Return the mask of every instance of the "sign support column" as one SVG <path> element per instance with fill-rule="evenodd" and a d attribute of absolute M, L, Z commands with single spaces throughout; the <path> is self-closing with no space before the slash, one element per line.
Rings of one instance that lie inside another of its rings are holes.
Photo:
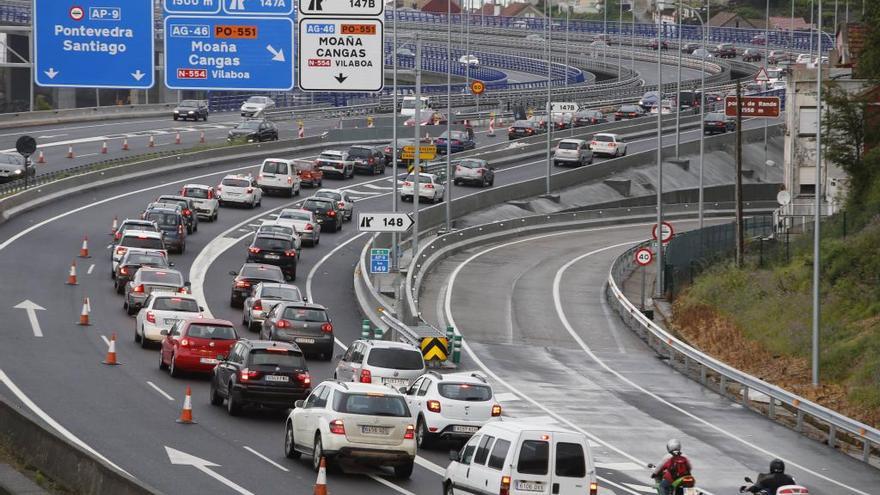
<path fill-rule="evenodd" d="M 418 251 L 419 237 L 419 211 L 420 189 L 420 179 L 421 165 L 420 161 L 421 151 L 421 126 L 418 124 L 422 121 L 420 113 L 421 107 L 421 39 L 418 31 L 415 35 L 416 51 L 415 63 L 414 67 L 415 73 L 415 95 L 414 132 L 416 151 L 414 155 L 414 164 L 413 173 L 414 177 L 413 192 L 414 216 L 414 229 L 412 234 L 411 249 L 412 260 L 415 260 Z M 447 120 L 451 117 L 447 115 Z"/>

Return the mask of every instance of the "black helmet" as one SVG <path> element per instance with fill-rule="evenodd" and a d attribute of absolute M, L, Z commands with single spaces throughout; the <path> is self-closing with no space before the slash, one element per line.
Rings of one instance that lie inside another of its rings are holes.
<path fill-rule="evenodd" d="M 770 473 L 785 473 L 785 465 L 782 460 L 777 458 L 770 462 Z"/>

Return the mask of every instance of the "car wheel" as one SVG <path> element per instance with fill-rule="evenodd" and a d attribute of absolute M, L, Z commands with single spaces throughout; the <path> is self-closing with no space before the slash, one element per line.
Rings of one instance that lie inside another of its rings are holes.
<path fill-rule="evenodd" d="M 136 325 L 134 335 L 134 341 L 137 343 L 141 342 L 142 339 L 141 338 Z"/>
<path fill-rule="evenodd" d="M 316 434 L 313 452 L 313 468 L 317 473 L 320 469 L 321 459 L 324 455 L 321 437 L 320 433 L 316 433 Z M 325 466 L 328 471 L 331 463 L 329 458 L 325 458 Z"/>
<path fill-rule="evenodd" d="M 627 154 L 627 147 L 624 147 L 623 153 L 622 156 L 626 156 Z"/>
<path fill-rule="evenodd" d="M 173 116 L 173 120 L 176 121 L 180 120 L 179 119 L 179 117 L 177 116 Z"/>
<path fill-rule="evenodd" d="M 256 203 L 256 207 L 261 207 L 262 205 L 262 196 L 260 196 L 260 198 Z"/>
<path fill-rule="evenodd" d="M 343 225 L 342 221 L 337 220 L 336 225 L 336 232 L 338 232 L 342 230 L 343 229 Z"/>
<path fill-rule="evenodd" d="M 168 368 L 166 364 L 164 363 L 163 354 L 161 350 L 160 349 L 159 356 L 159 369 L 161 370 L 165 370 Z"/>
<path fill-rule="evenodd" d="M 218 200 L 218 206 L 221 207 L 225 206 L 225 204 L 222 200 Z"/>
<path fill-rule="evenodd" d="M 186 248 L 185 243 L 182 243 L 180 246 L 178 253 L 179 254 L 184 254 L 185 248 Z"/>
<path fill-rule="evenodd" d="M 211 405 L 217 406 L 221 406 L 224 400 L 222 396 L 218 392 L 215 386 L 216 377 L 212 377 L 209 394 L 210 396 L 210 401 Z"/>
<path fill-rule="evenodd" d="M 286 457 L 292 459 L 299 459 L 301 456 L 300 452 L 295 450 L 295 439 L 292 425 L 289 421 L 286 426 L 285 440 L 284 445 L 284 452 Z"/>
<path fill-rule="evenodd" d="M 396 478 L 401 479 L 410 479 L 414 466 L 414 461 L 409 461 L 405 464 L 394 467 L 394 474 Z"/>
<path fill-rule="evenodd" d="M 214 222 L 218 221 L 218 217 L 219 215 L 217 211 L 215 210 L 213 214 L 212 219 L 211 221 Z"/>
<path fill-rule="evenodd" d="M 117 294 L 123 294 L 124 292 L 124 286 L 118 283 L 118 281 L 116 282 L 114 282 L 115 289 Z"/>
<path fill-rule="evenodd" d="M 295 267 L 291 273 L 290 280 L 295 282 L 297 273 Z"/>
<path fill-rule="evenodd" d="M 175 356 L 172 354 L 170 361 L 169 370 L 169 375 L 172 377 L 179 377 L 181 372 L 177 369 Z"/>
<path fill-rule="evenodd" d="M 142 348 L 147 349 L 149 345 L 150 341 L 146 338 L 142 328 L 141 336 L 140 334 L 139 339 L 139 341 Z"/>
<path fill-rule="evenodd" d="M 227 399 L 227 411 L 230 416 L 238 416 L 241 412 L 241 407 L 238 403 L 234 398 L 232 391 L 232 387 L 231 383 L 228 389 Z"/>
<path fill-rule="evenodd" d="M 133 306 L 127 302 L 126 302 L 124 307 L 125 307 L 126 312 L 129 316 L 133 316 L 136 312 L 134 306 Z"/>
<path fill-rule="evenodd" d="M 432 440 L 431 435 L 429 431 L 423 418 L 420 416 L 417 422 L 416 433 L 416 440 L 418 449 L 426 448 L 430 445 Z"/>
<path fill-rule="evenodd" d="M 319 235 L 318 238 L 317 236 L 313 242 L 313 246 L 317 246 L 319 243 L 320 239 Z"/>
<path fill-rule="evenodd" d="M 327 361 L 331 361 L 333 357 L 334 353 L 334 346 L 331 344 L 326 351 L 321 354 L 321 356 L 322 360 Z"/>
<path fill-rule="evenodd" d="M 446 482 L 444 485 L 444 495 L 454 495 L 454 492 L 453 487 L 451 482 Z"/>

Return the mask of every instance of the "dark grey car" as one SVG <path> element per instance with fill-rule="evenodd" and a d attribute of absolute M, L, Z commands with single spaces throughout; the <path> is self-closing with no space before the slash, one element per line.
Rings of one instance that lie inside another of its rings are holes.
<path fill-rule="evenodd" d="M 261 339 L 296 343 L 305 353 L 321 354 L 323 361 L 332 359 L 335 341 L 331 319 L 325 307 L 321 305 L 307 302 L 280 302 L 269 312 L 264 321 L 260 333 Z"/>

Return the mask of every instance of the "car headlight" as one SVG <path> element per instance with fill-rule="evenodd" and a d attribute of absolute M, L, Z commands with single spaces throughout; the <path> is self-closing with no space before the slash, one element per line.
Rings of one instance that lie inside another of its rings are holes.
<path fill-rule="evenodd" d="M 21 169 L 16 169 L 14 172 L 14 174 L 19 175 L 23 172 L 22 171 Z"/>
<path fill-rule="evenodd" d="M 174 113 L 177 114 L 179 113 L 179 110 L 174 110 Z"/>
<path fill-rule="evenodd" d="M 192 114 L 194 113 L 194 111 L 190 111 L 187 113 Z"/>

